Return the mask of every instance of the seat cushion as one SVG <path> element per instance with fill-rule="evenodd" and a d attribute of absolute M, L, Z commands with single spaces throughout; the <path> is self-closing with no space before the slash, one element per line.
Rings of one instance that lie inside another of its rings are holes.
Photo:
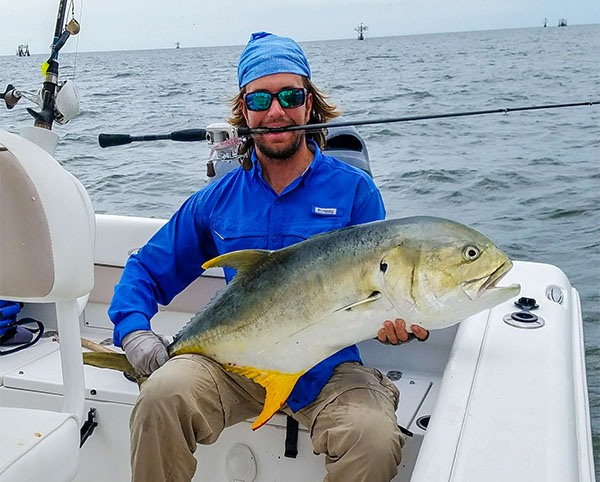
<path fill-rule="evenodd" d="M 70 481 L 75 477 L 79 459 L 79 450 L 80 430 L 74 415 L 38 410 L 4 407 L 0 407 L 0 482 L 45 481 Z"/>
<path fill-rule="evenodd" d="M 92 203 L 85 189 L 77 179 L 60 165 L 48 152 L 25 138 L 0 130 L 0 236 L 0 299 L 30 302 L 52 302 L 72 300 L 85 295 L 91 291 L 94 279 L 94 258 L 95 218 Z"/>

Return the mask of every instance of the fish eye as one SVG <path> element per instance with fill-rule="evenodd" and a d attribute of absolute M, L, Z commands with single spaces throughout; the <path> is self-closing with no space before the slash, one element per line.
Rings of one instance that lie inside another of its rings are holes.
<path fill-rule="evenodd" d="M 463 254 L 464 258 L 468 261 L 473 261 L 477 259 L 480 255 L 481 254 L 481 250 L 476 246 L 472 245 L 466 245 L 463 250 Z"/>
<path fill-rule="evenodd" d="M 388 265 L 385 261 L 381 261 L 380 264 L 380 270 L 383 274 L 384 273 L 387 271 Z"/>

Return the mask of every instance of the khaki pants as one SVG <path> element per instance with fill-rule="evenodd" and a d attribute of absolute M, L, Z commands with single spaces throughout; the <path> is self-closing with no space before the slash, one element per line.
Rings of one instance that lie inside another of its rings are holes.
<path fill-rule="evenodd" d="M 264 389 L 249 379 L 226 371 L 217 363 L 198 355 L 181 355 L 170 360 L 150 377 L 143 385 L 130 421 L 132 478 L 133 482 L 190 481 L 195 474 L 197 462 L 193 454 L 198 444 L 210 444 L 215 442 L 224 428 L 247 419 L 255 418 L 261 411 L 264 399 Z M 355 363 L 344 363 L 336 368 L 333 376 L 313 403 L 294 414 L 284 405 L 283 410 L 309 429 L 315 454 L 326 454 L 326 482 L 388 482 L 396 475 L 404 440 L 398 428 L 395 413 L 399 395 L 396 386 L 378 371 Z"/>

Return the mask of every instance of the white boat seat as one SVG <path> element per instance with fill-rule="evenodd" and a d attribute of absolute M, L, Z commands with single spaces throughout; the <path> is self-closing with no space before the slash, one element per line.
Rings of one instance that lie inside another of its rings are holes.
<path fill-rule="evenodd" d="M 16 482 L 46 480 L 45 474 L 61 474 L 65 480 L 71 480 L 76 476 L 79 445 L 79 428 L 77 419 L 71 414 L 18 408 L 0 407 L 0 418 L 2 425 L 0 432 L 0 465 L 1 469 L 0 476 L 2 482 Z M 71 457 L 64 457 L 67 453 Z"/>
<path fill-rule="evenodd" d="M 92 289 L 94 280 L 94 255 L 95 217 L 89 196 L 81 184 L 46 151 L 23 138 L 0 130 L 0 299 L 33 303 L 54 303 L 60 340 L 61 365 L 63 380 L 63 410 L 59 412 L 2 407 L 0 411 L 0 482 L 32 480 L 67 481 L 75 477 L 79 457 L 80 427 L 83 418 L 84 398 L 84 381 L 80 342 L 79 321 L 81 302 Z"/>

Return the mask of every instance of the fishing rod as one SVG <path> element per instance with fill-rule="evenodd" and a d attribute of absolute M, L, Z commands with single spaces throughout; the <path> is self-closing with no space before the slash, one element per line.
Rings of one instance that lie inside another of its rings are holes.
<path fill-rule="evenodd" d="M 515 112 L 599 105 L 600 101 L 587 101 L 582 102 L 499 108 L 484 110 L 456 112 L 387 118 L 343 121 L 314 124 L 285 126 L 269 128 L 237 128 L 227 125 L 231 132 L 223 136 L 224 140 L 240 137 L 245 137 L 256 134 L 297 131 L 315 131 L 340 127 L 354 126 L 417 121 L 447 118 L 473 116 L 491 114 L 503 114 Z M 125 134 L 100 134 L 98 140 L 101 148 L 127 144 L 138 141 L 170 140 L 177 141 L 214 141 L 216 136 L 215 130 L 209 126 L 205 129 L 190 129 L 172 132 L 168 134 L 133 136 Z"/>
<path fill-rule="evenodd" d="M 28 107 L 27 110 L 34 118 L 34 126 L 51 130 L 53 122 L 57 119 L 55 101 L 60 88 L 58 79 L 59 75 L 59 71 L 58 54 L 70 36 L 79 34 L 80 28 L 79 23 L 73 18 L 67 23 L 66 21 L 68 4 L 72 4 L 72 0 L 60 0 L 59 3 L 53 41 L 51 48 L 51 53 L 49 58 L 42 66 L 42 71 L 45 78 L 40 94 L 41 102 L 41 110 L 38 112 Z M 5 101 L 9 90 L 2 95 Z M 11 101 L 14 100 L 15 95 L 10 95 Z"/>
<path fill-rule="evenodd" d="M 237 128 L 238 135 L 244 136 L 255 134 L 297 131 L 301 130 L 308 131 L 316 131 L 329 128 L 368 125 L 426 120 L 457 117 L 461 117 L 492 114 L 504 114 L 512 112 L 562 108 L 598 105 L 600 101 L 590 101 L 584 102 L 528 106 L 523 107 L 501 108 L 473 111 L 457 112 L 434 114 L 409 116 L 401 117 L 334 122 L 316 124 L 287 126 L 268 128 Z"/>

